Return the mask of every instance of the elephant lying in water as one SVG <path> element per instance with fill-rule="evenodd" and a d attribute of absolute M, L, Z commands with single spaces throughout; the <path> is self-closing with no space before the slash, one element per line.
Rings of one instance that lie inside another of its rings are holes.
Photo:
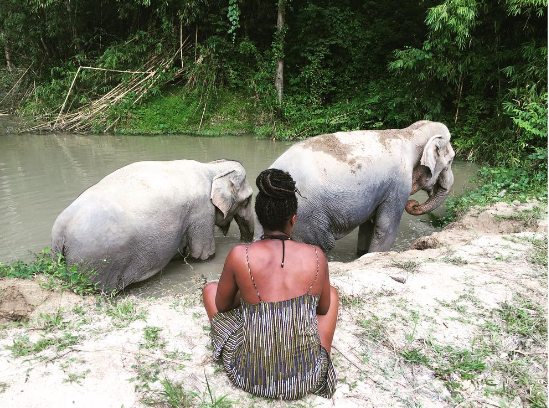
<path fill-rule="evenodd" d="M 420 121 L 404 129 L 342 132 L 317 136 L 292 146 L 270 166 L 289 172 L 294 179 L 299 190 L 297 222 L 292 235 L 295 239 L 320 246 L 325 252 L 335 247 L 335 241 L 345 236 L 359 225 L 358 253 L 389 251 L 395 240 L 403 210 L 415 215 L 420 215 L 431 211 L 439 206 L 449 194 L 454 180 L 451 164 L 455 154 L 450 144 L 450 134 L 444 123 Z M 408 201 L 409 196 L 421 189 L 430 195 L 425 203 L 420 204 L 416 201 Z"/>
<path fill-rule="evenodd" d="M 254 225 L 251 201 L 252 189 L 247 180 L 245 170 L 239 162 L 226 160 L 204 163 L 188 160 L 158 162 L 151 161 L 133 163 L 110 174 L 84 192 L 59 215 L 52 228 L 52 248 L 54 252 L 63 254 L 68 264 L 77 263 L 94 269 L 98 273 L 93 279 L 98 281 L 101 289 L 121 289 L 132 283 L 147 279 L 162 269 L 178 253 L 204 260 L 215 254 L 214 228 L 218 225 L 226 235 L 233 217 L 238 224 L 242 239 L 250 241 L 253 237 Z"/>

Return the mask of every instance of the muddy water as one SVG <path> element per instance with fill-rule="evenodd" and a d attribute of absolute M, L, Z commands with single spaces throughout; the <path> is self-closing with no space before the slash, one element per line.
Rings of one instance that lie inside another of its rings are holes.
<path fill-rule="evenodd" d="M 247 171 L 249 180 L 252 185 L 258 173 L 269 166 L 292 143 L 256 140 L 249 136 L 211 138 L 184 136 L 131 137 L 117 136 L 45 135 L 15 135 L 7 131 L 7 123 L 0 116 L 0 261 L 6 263 L 17 259 L 32 260 L 34 253 L 49 245 L 51 228 L 58 214 L 65 208 L 83 191 L 111 172 L 132 162 L 144 160 L 159 160 L 192 159 L 206 162 L 221 158 L 232 158 L 242 162 Z M 240 240 L 237 226 L 234 222 L 226 238 L 219 232 L 216 237 L 217 252 L 215 258 L 206 262 L 192 262 L 186 265 L 181 259 L 170 263 L 165 270 L 145 283 L 135 285 L 131 292 L 147 295 L 159 295 L 166 292 L 179 292 L 185 290 L 196 278 L 203 275 L 209 280 L 218 278 L 227 252 Z M 403 249 L 413 240 L 436 230 L 429 215 L 414 217 L 404 213 L 394 249 Z M 329 255 L 330 260 L 349 261 L 355 258 L 357 230 L 337 242 L 337 246 Z M 468 163 L 454 162 L 453 167 L 455 177 L 454 194 L 460 194 L 466 183 L 474 174 L 476 167 Z M 420 191 L 415 197 L 421 202 L 426 198 L 426 194 Z M 445 211 L 440 208 L 435 211 L 440 217 Z"/>

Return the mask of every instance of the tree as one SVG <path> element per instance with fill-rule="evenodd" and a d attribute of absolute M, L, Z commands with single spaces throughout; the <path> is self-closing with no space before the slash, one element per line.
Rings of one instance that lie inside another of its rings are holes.
<path fill-rule="evenodd" d="M 13 67 L 13 63 L 11 62 L 11 58 L 9 52 L 8 44 L 3 33 L 4 32 L 0 33 L 0 39 L 2 40 L 4 47 L 4 51 L 6 62 L 7 68 L 10 73 L 12 72 Z"/>
<path fill-rule="evenodd" d="M 277 92 L 278 102 L 279 105 L 282 105 L 283 97 L 284 68 L 284 48 L 285 26 L 284 22 L 285 16 L 285 0 L 278 0 L 277 17 L 277 28 L 275 44 L 277 59 L 277 67 L 275 79 L 275 88 Z"/>

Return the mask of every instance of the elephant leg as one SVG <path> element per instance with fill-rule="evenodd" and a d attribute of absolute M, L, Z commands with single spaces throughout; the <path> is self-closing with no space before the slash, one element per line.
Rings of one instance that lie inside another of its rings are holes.
<path fill-rule="evenodd" d="M 212 258 L 215 254 L 215 245 L 214 226 L 212 221 L 211 226 L 207 225 L 194 225 L 188 229 L 186 238 L 190 257 L 198 260 L 206 260 Z"/>
<path fill-rule="evenodd" d="M 396 239 L 397 234 L 405 203 L 401 205 L 398 203 L 390 200 L 381 204 L 378 208 L 375 220 L 375 225 L 371 242 L 369 249 L 369 252 L 385 252 L 390 250 Z"/>
<path fill-rule="evenodd" d="M 374 223 L 374 218 L 366 221 L 359 226 L 358 238 L 357 247 L 357 257 L 368 253 L 373 237 L 375 224 Z"/>

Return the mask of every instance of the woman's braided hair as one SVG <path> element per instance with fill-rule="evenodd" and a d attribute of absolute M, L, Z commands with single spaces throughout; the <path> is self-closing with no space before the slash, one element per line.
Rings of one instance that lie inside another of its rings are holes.
<path fill-rule="evenodd" d="M 278 169 L 268 169 L 261 172 L 256 179 L 256 184 L 259 190 L 258 194 L 255 201 L 255 211 L 259 221 L 264 228 L 274 231 L 279 230 L 283 230 L 289 218 L 297 213 L 297 202 L 295 182 L 288 173 Z"/>

